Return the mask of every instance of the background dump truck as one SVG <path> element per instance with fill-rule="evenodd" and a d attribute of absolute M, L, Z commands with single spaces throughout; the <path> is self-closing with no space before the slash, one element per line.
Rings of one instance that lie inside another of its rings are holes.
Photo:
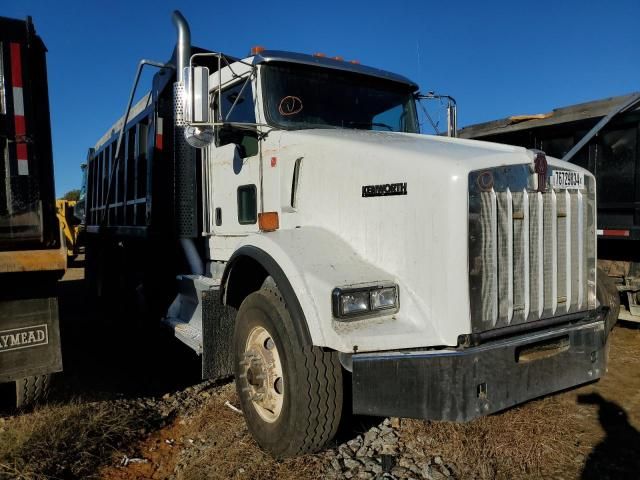
<path fill-rule="evenodd" d="M 53 177 L 53 166 L 45 53 L 47 48 L 36 34 L 30 18 L 24 21 L 0 17 L 0 382 L 16 382 L 16 400 L 18 405 L 36 400 L 46 393 L 49 375 L 62 369 L 58 320 L 57 281 L 66 268 L 66 257 L 56 213 Z"/>
<path fill-rule="evenodd" d="M 608 331 L 604 323 L 605 307 L 596 307 L 595 250 L 595 180 L 588 171 L 523 148 L 420 134 L 416 103 L 421 97 L 416 84 L 401 75 L 333 58 L 256 48 L 243 60 L 192 46 L 186 19 L 174 12 L 179 41 L 170 62 L 141 61 L 125 115 L 89 150 L 86 199 L 87 273 L 93 293 L 114 298 L 113 305 L 131 299 L 168 325 L 179 339 L 201 356 L 203 377 L 233 376 L 249 430 L 263 448 L 277 457 L 318 450 L 334 436 L 343 412 L 463 421 L 598 378 L 605 372 Z M 133 105 L 139 73 L 148 66 L 158 68 L 151 90 Z M 568 174 L 578 182 L 571 185 L 553 180 Z M 455 135 L 453 104 L 450 100 L 450 132 Z"/>
<path fill-rule="evenodd" d="M 628 95 L 610 98 L 559 108 L 544 114 L 515 116 L 466 127 L 460 130 L 460 137 L 496 142 L 542 150 L 548 154 L 573 163 L 589 170 L 595 175 L 598 193 L 598 264 L 604 276 L 599 280 L 602 285 L 620 292 L 622 303 L 619 318 L 630 321 L 640 322 L 640 92 Z"/>

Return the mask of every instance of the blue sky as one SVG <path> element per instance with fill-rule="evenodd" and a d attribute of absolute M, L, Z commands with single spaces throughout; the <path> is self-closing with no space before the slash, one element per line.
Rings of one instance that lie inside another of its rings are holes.
<path fill-rule="evenodd" d="M 176 38 L 170 19 L 171 10 L 179 7 L 191 25 L 193 44 L 239 56 L 247 54 L 252 45 L 310 53 L 321 51 L 406 75 L 419 83 L 424 91 L 433 90 L 454 96 L 458 100 L 460 126 L 516 114 L 544 112 L 556 107 L 640 90 L 640 64 L 636 50 L 640 44 L 640 0 L 581 1 L 469 1 L 441 2 L 405 0 L 385 1 L 299 1 L 187 2 L 116 0 L 94 2 L 88 1 L 2 0 L 0 15 L 17 18 L 33 15 L 35 26 L 49 48 L 48 65 L 57 195 L 80 186 L 80 168 L 88 149 L 124 111 L 137 62 L 142 58 L 164 61 L 168 60 Z"/>

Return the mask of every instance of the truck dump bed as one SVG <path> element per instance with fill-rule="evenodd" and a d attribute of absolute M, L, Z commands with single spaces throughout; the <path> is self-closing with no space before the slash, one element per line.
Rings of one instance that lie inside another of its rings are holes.
<path fill-rule="evenodd" d="M 60 244 L 59 230 L 55 212 L 51 135 L 45 54 L 47 49 L 41 39 L 37 36 L 30 20 L 24 21 L 0 17 L 0 250 L 57 249 Z"/>
<path fill-rule="evenodd" d="M 0 382 L 16 382 L 16 406 L 31 403 L 45 395 L 48 374 L 62 370 L 57 301 L 57 281 L 65 271 L 66 262 L 56 210 L 46 65 L 46 46 L 36 34 L 30 18 L 25 21 L 0 17 Z"/>
<path fill-rule="evenodd" d="M 640 240 L 640 189 L 637 180 L 640 176 L 640 104 L 617 115 L 569 161 L 589 170 L 596 176 L 598 196 L 598 231 L 600 238 L 614 238 L 618 240 Z M 613 97 L 555 109 L 547 113 L 535 115 L 519 115 L 465 127 L 458 132 L 460 137 L 515 145 L 542 150 L 553 157 L 563 158 L 599 120 L 606 116 L 618 106 L 632 99 L 635 94 Z"/>

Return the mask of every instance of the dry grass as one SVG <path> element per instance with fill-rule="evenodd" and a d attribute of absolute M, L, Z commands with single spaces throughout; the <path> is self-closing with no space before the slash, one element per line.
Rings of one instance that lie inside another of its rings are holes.
<path fill-rule="evenodd" d="M 551 397 L 493 416 L 481 418 L 467 424 L 458 424 L 443 422 L 403 421 L 401 437 L 406 442 L 413 442 L 418 450 L 422 449 L 427 455 L 439 455 L 452 464 L 458 478 L 509 479 L 523 477 L 532 478 L 546 478 L 561 470 L 567 472 L 567 466 L 576 463 L 576 438 L 580 433 L 575 417 L 575 409 L 570 404 Z M 580 466 L 576 464 L 576 472 L 572 477 L 577 476 Z"/>
<path fill-rule="evenodd" d="M 215 479 L 266 479 L 293 480 L 313 478 L 321 478 L 323 470 L 321 457 L 310 455 L 278 461 L 262 451 L 251 437 L 245 425 L 243 416 L 224 406 L 225 400 L 237 405 L 234 384 L 229 384 L 220 389 L 201 411 L 189 420 L 188 429 L 197 433 L 207 441 L 207 448 L 198 455 L 190 459 L 178 478 L 186 480 Z"/>
<path fill-rule="evenodd" d="M 125 444 L 135 440 L 142 435 L 152 419 L 141 408 L 133 408 L 122 403 L 102 402 L 85 404 L 75 403 L 63 405 L 42 407 L 33 412 L 4 420 L 0 424 L 0 478 L 27 480 L 81 478 L 89 478 L 96 470 L 98 466 L 110 461 L 114 453 Z"/>

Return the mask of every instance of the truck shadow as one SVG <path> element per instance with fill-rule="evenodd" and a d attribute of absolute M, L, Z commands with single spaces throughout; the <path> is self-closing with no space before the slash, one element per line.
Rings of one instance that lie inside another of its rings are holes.
<path fill-rule="evenodd" d="M 87 297 L 81 269 L 77 269 L 80 273 L 77 278 L 67 276 L 60 284 L 59 306 L 64 372 L 57 376 L 52 394 L 52 400 L 65 400 L 76 397 L 91 400 L 160 396 L 201 382 L 199 356 L 175 339 L 171 333 L 160 326 L 159 319 L 153 321 L 124 304 L 102 304 Z"/>
<path fill-rule="evenodd" d="M 606 436 L 591 452 L 588 456 L 581 475 L 582 480 L 637 479 L 640 471 L 640 432 L 629 423 L 627 413 L 617 404 L 607 400 L 597 393 L 578 395 L 578 403 L 598 406 L 598 417 L 601 425 L 605 432 Z"/>

